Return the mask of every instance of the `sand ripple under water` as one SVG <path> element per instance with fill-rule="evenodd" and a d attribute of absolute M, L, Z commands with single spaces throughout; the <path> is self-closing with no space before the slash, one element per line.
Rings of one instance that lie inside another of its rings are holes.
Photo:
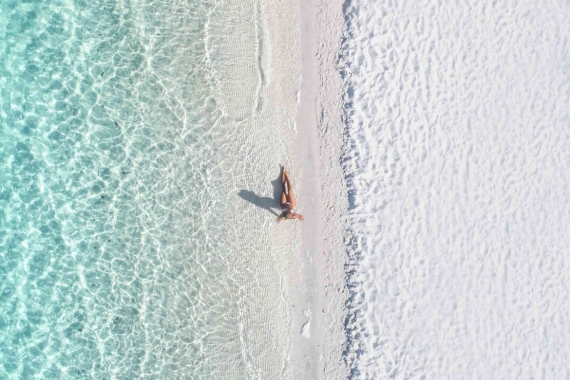
<path fill-rule="evenodd" d="M 278 163 L 267 158 L 276 150 L 264 96 L 261 9 L 257 2 L 64 1 L 43 2 L 0 2 L 0 319 L 0 378 L 76 379 L 269 378 L 277 376 L 285 365 L 284 313 L 279 272 L 272 253 L 270 212 L 238 197 L 242 188 L 264 195 L 273 195 L 271 180 L 278 175 Z"/>

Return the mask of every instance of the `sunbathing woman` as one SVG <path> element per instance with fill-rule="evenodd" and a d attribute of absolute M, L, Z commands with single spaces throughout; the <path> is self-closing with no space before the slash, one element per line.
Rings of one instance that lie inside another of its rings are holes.
<path fill-rule="evenodd" d="M 277 218 L 277 222 L 279 222 L 283 219 L 299 219 L 303 222 L 304 218 L 302 215 L 295 212 L 294 209 L 296 207 L 296 203 L 286 169 L 282 166 L 282 183 L 281 206 L 283 211 L 281 215 Z"/>

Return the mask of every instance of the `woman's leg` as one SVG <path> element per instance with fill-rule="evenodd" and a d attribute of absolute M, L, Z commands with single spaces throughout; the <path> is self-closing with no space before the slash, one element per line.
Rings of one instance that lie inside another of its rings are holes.
<path fill-rule="evenodd" d="M 288 180 L 286 171 L 284 167 L 282 167 L 282 186 L 281 201 L 280 199 L 281 205 L 282 205 L 288 202 L 287 192 L 286 185 L 286 181 Z"/>
<path fill-rule="evenodd" d="M 287 195 L 287 199 L 290 204 L 291 204 L 291 208 L 294 209 L 296 208 L 296 200 L 295 200 L 293 192 L 289 182 L 288 181 L 288 186 L 289 190 Z"/>
<path fill-rule="evenodd" d="M 284 193 L 285 191 L 286 201 L 291 204 L 291 208 L 295 208 L 296 207 L 296 203 L 292 189 L 291 183 L 290 183 L 287 172 L 286 171 L 283 167 L 282 184 Z M 287 188 L 286 193 L 285 190 L 285 183 Z M 283 199 L 283 194 L 282 197 Z"/>

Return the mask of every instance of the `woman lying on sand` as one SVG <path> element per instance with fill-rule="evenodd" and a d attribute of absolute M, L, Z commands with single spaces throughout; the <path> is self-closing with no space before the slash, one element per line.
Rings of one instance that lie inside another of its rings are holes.
<path fill-rule="evenodd" d="M 277 218 L 277 222 L 279 222 L 283 219 L 299 219 L 303 222 L 304 218 L 302 215 L 295 212 L 294 209 L 296 207 L 296 203 L 290 182 L 285 168 L 282 166 L 282 183 L 281 206 L 283 211 L 281 215 Z"/>

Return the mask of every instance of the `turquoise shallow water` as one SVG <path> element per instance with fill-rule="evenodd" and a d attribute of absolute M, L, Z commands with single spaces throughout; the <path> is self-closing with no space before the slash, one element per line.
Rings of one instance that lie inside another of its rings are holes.
<path fill-rule="evenodd" d="M 232 305 L 237 302 L 238 276 L 227 275 L 236 264 L 225 255 L 228 231 L 222 220 L 227 210 L 224 151 L 226 135 L 219 125 L 221 114 L 213 94 L 215 86 L 205 41 L 208 17 L 215 5 L 206 1 L 57 1 L 7 1 L 0 2 L 0 247 L 0 378 L 82 379 L 195 378 L 243 377 L 243 359 L 235 323 L 240 319 Z"/>

